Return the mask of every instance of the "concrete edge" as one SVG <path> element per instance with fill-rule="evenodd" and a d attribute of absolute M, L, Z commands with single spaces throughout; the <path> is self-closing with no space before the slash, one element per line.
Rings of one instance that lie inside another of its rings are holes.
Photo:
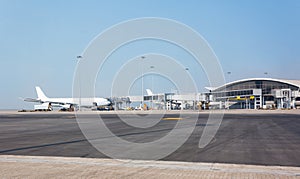
<path fill-rule="evenodd" d="M 181 170 L 185 170 L 190 171 L 192 170 L 214 172 L 239 173 L 242 174 L 249 173 L 264 174 L 268 174 L 285 176 L 289 176 L 300 177 L 300 167 L 278 166 L 247 165 L 241 164 L 235 164 L 213 163 L 199 163 L 187 162 L 165 161 L 158 161 L 136 160 L 103 159 L 101 158 L 87 158 L 65 157 L 58 157 L 36 156 L 29 156 L 7 155 L 0 155 L 0 165 L 5 162 L 28 163 L 37 164 L 50 164 L 54 165 L 58 164 L 71 165 L 83 165 L 105 167 L 119 167 L 132 168 L 153 168 L 158 169 Z"/>

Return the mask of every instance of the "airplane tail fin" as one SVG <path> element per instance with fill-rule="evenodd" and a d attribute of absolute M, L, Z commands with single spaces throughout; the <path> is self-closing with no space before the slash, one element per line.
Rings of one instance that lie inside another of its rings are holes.
<path fill-rule="evenodd" d="M 151 96 L 152 95 L 153 95 L 152 91 L 150 89 L 146 89 L 147 95 Z"/>
<path fill-rule="evenodd" d="M 38 98 L 38 99 L 43 100 L 49 99 L 48 98 L 43 92 L 40 87 L 36 86 L 36 90 Z"/>

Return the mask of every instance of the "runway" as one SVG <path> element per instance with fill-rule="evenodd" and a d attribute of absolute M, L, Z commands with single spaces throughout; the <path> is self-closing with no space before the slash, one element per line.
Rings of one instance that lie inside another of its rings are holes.
<path fill-rule="evenodd" d="M 199 162 L 222 163 L 266 165 L 300 166 L 300 114 L 265 113 L 255 113 L 249 114 L 225 113 L 221 126 L 216 135 L 209 145 L 202 149 L 198 147 L 199 139 L 206 124 L 208 113 L 199 113 L 197 123 L 195 129 L 192 134 L 184 144 L 173 153 L 161 160 L 168 161 L 178 161 Z M 0 155 L 22 155 L 76 157 L 99 158 L 108 158 L 106 156 L 95 149 L 85 138 L 79 129 L 74 113 L 50 113 L 0 113 Z M 133 142 L 147 142 L 156 140 L 168 134 L 179 120 L 162 120 L 156 125 L 152 127 L 144 129 L 134 128 L 124 124 L 115 113 L 104 113 L 100 115 L 111 131 L 126 140 Z M 179 115 L 175 113 L 166 113 L 163 118 L 177 119 Z M 131 114 L 123 114 L 128 118 L 135 120 L 136 116 Z M 160 117 L 159 112 L 152 117 Z M 186 117 L 194 114 L 185 113 Z"/>

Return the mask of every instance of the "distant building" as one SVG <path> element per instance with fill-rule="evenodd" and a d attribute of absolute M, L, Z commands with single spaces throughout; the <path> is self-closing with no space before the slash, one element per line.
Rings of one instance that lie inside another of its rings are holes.
<path fill-rule="evenodd" d="M 209 92 L 202 93 L 202 99 L 199 100 L 212 103 L 217 104 L 219 103 L 218 108 L 225 108 L 248 109 L 271 108 L 295 108 L 300 106 L 300 80 L 289 80 L 266 78 L 253 78 L 249 79 L 245 79 L 232 82 L 223 85 L 218 87 L 208 87 Z"/>
<path fill-rule="evenodd" d="M 116 105 L 115 109 L 120 109 L 133 108 L 130 106 L 135 103 L 139 105 L 139 109 L 146 108 L 142 106 L 146 104 L 147 109 L 182 110 L 190 110 L 213 109 L 267 109 L 300 108 L 300 80 L 289 80 L 266 78 L 252 78 L 248 79 L 244 79 L 228 83 L 218 87 L 205 87 L 209 91 L 202 93 L 180 94 L 171 93 L 149 94 L 143 96 L 132 96 L 120 97 L 114 102 Z"/>

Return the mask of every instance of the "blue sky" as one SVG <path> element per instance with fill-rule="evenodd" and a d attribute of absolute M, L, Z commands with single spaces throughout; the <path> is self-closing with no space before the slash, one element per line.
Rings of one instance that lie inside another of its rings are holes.
<path fill-rule="evenodd" d="M 58 97 L 71 96 L 74 70 L 76 66 L 76 56 L 81 54 L 91 40 L 101 32 L 113 25 L 132 18 L 149 17 L 160 17 L 173 19 L 192 27 L 206 39 L 218 57 L 228 81 L 251 77 L 267 77 L 290 79 L 300 79 L 299 71 L 300 63 L 300 1 L 258 0 L 241 1 L 237 0 L 219 1 L 204 1 L 198 0 L 192 1 L 156 0 L 148 1 L 144 0 L 114 1 L 85 1 L 81 0 L 67 1 L 54 0 L 50 1 L 30 0 L 0 0 L 0 69 L 1 90 L 0 97 L 0 109 L 19 109 L 33 106 L 20 101 L 17 97 L 35 97 L 34 86 L 38 85 L 42 87 L 48 96 Z M 191 67 L 193 63 L 187 63 L 190 73 L 197 79 L 202 79 L 202 73 Z M 97 95 L 104 96 L 108 95 L 102 85 Z M 196 80 L 199 90 L 207 84 L 201 80 Z M 158 50 L 152 46 L 156 42 L 149 45 L 150 51 Z M 159 84 L 155 88 L 159 93 L 166 88 L 159 89 Z M 232 72 L 230 76 L 226 75 L 228 71 Z M 268 71 L 268 75 L 263 74 Z"/>

